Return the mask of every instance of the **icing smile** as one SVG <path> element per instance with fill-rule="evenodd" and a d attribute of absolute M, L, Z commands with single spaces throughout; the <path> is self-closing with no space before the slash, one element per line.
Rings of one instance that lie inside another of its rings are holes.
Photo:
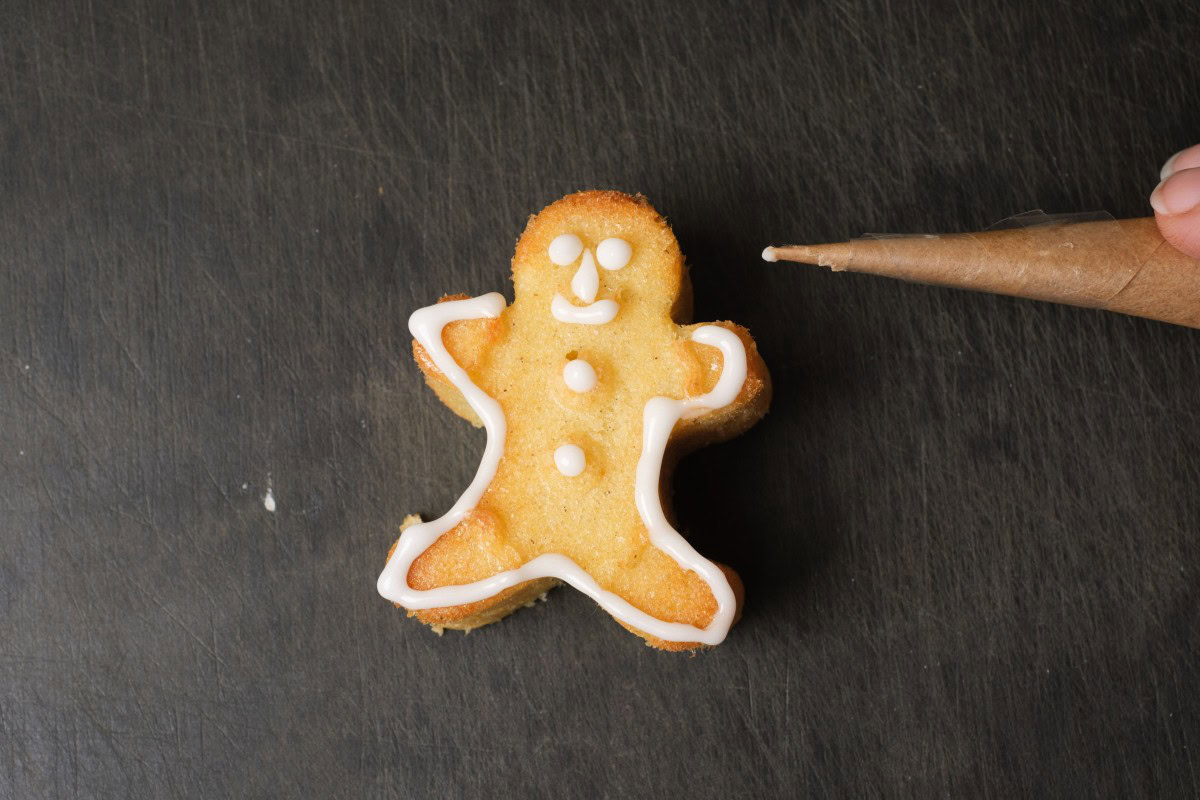
<path fill-rule="evenodd" d="M 620 306 L 614 301 L 606 299 L 594 302 L 584 306 L 575 306 L 560 293 L 556 293 L 551 303 L 551 313 L 556 320 L 566 323 L 598 325 L 607 323 L 615 317 Z"/>

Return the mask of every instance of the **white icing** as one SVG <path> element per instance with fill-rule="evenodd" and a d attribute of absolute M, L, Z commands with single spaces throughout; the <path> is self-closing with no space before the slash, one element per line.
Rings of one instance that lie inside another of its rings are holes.
<path fill-rule="evenodd" d="M 774 248 L 768 245 L 762 252 L 761 259 L 767 262 L 778 262 L 778 256 Z"/>
<path fill-rule="evenodd" d="M 556 293 L 551 304 L 551 312 L 556 320 L 566 323 L 598 325 L 607 323 L 615 317 L 620 307 L 615 301 L 608 299 L 597 301 L 585 306 L 576 306 L 571 303 L 560 293 Z"/>
<path fill-rule="evenodd" d="M 575 359 L 568 362 L 563 368 L 563 379 L 567 386 L 574 392 L 581 393 L 592 390 L 597 385 L 597 375 L 592 365 L 581 359 Z"/>
<path fill-rule="evenodd" d="M 659 488 L 663 455 L 672 429 L 680 418 L 692 418 L 733 403 L 745 382 L 747 367 L 745 350 L 740 338 L 727 329 L 712 324 L 695 329 L 692 340 L 720 348 L 723 358 L 722 371 L 713 389 L 706 394 L 682 401 L 660 396 L 650 399 L 643 410 L 643 443 L 635 475 L 635 503 L 653 545 L 666 553 L 682 567 L 696 573 L 707 583 L 718 603 L 718 609 L 705 629 L 676 623 L 657 623 L 673 633 L 669 636 L 633 623 L 629 623 L 660 638 L 673 641 L 696 641 L 708 644 L 717 644 L 723 641 L 733 621 L 736 610 L 736 598 L 723 572 L 713 563 L 702 557 L 668 522 L 661 506 Z"/>
<path fill-rule="evenodd" d="M 268 489 L 263 499 L 263 503 L 266 510 L 272 513 L 276 511 L 277 505 L 272 489 L 268 488 Z"/>
<path fill-rule="evenodd" d="M 696 572 L 710 586 L 719 608 L 706 628 L 656 619 L 615 594 L 604 589 L 572 559 L 560 554 L 543 554 L 518 567 L 469 584 L 416 591 L 408 585 L 408 574 L 414 560 L 442 535 L 464 519 L 477 504 L 496 473 L 506 437 L 506 420 L 500 405 L 478 387 L 448 353 L 441 339 L 443 327 L 452 320 L 499 316 L 504 307 L 504 298 L 495 293 L 468 300 L 452 301 L 420 309 L 409 320 L 410 331 L 483 422 L 488 439 L 475 478 L 452 508 L 440 518 L 406 528 L 376 584 L 380 595 L 411 610 L 462 605 L 487 599 L 508 588 L 538 578 L 558 578 L 587 595 L 613 616 L 632 627 L 665 641 L 717 644 L 725 639 L 736 609 L 735 596 L 720 568 L 697 553 L 667 522 L 659 499 L 659 478 L 664 450 L 674 424 L 682 417 L 692 417 L 731 403 L 740 391 L 746 375 L 745 351 L 740 339 L 730 331 L 716 326 L 704 326 L 693 332 L 693 340 L 720 348 L 725 365 L 714 389 L 703 396 L 682 400 L 656 396 L 646 404 L 643 417 L 643 445 L 636 471 L 634 501 L 652 542 L 685 569 Z"/>
<path fill-rule="evenodd" d="M 630 243 L 618 238 L 609 238 L 602 241 L 596 248 L 596 257 L 602 267 L 611 271 L 618 270 L 626 266 L 631 259 L 632 249 Z"/>
<path fill-rule="evenodd" d="M 564 444 L 556 448 L 553 456 L 555 464 L 560 473 L 569 477 L 575 477 L 582 473 L 586 465 L 586 458 L 583 450 L 575 444 Z"/>
<path fill-rule="evenodd" d="M 581 239 L 573 234 L 562 234 L 554 239 L 549 246 L 548 254 L 551 261 L 560 266 L 566 266 L 574 262 L 579 256 L 583 249 Z"/>
<path fill-rule="evenodd" d="M 594 301 L 599 288 L 599 277 L 591 251 L 584 251 L 582 263 L 572 278 L 571 285 L 572 290 L 577 297 L 586 303 L 590 303 Z"/>

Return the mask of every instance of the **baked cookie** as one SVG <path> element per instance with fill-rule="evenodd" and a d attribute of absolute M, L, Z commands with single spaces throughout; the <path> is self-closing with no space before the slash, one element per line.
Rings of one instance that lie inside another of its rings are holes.
<path fill-rule="evenodd" d="M 448 296 L 410 317 L 414 356 L 430 387 L 448 407 L 488 433 L 479 469 L 465 493 L 444 516 L 426 523 L 410 517 L 378 581 L 378 592 L 434 628 L 471 629 L 500 619 L 564 581 L 590 596 L 622 625 L 659 649 L 682 650 L 720 643 L 739 615 L 744 591 L 735 572 L 700 556 L 671 525 L 666 499 L 671 469 L 685 451 L 740 434 L 766 414 L 771 392 L 769 374 L 748 331 L 729 322 L 690 325 L 691 292 L 683 257 L 669 225 L 644 199 L 606 190 L 567 195 L 530 219 L 511 264 L 516 299 L 508 307 L 500 294 Z"/>

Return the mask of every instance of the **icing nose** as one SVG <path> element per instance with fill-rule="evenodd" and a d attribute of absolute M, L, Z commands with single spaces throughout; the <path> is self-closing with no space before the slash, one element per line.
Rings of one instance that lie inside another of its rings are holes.
<path fill-rule="evenodd" d="M 582 262 L 571 281 L 571 287 L 574 294 L 584 302 L 589 303 L 594 302 L 599 286 L 599 278 L 594 259 L 590 250 L 584 250 Z"/>

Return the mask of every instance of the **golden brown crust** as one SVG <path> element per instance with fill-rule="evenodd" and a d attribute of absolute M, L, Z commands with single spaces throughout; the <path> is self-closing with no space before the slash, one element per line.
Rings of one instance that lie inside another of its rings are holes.
<path fill-rule="evenodd" d="M 691 290 L 682 254 L 667 222 L 641 197 L 612 192 L 583 192 L 565 197 L 530 219 L 512 262 L 516 299 L 499 318 L 450 323 L 443 334 L 447 349 L 479 387 L 502 404 L 508 423 L 506 448 L 495 478 L 475 510 L 412 563 L 409 582 L 417 590 L 467 583 L 519 566 L 541 553 L 556 552 L 572 558 L 602 585 L 658 619 L 706 627 L 717 610 L 716 601 L 706 583 L 652 545 L 633 504 L 633 474 L 640 450 L 642 407 L 651 396 L 694 397 L 711 390 L 724 367 L 719 349 L 690 340 Z M 632 244 L 636 256 L 624 270 L 601 273 L 601 294 L 620 303 L 618 318 L 605 326 L 565 325 L 550 318 L 549 301 L 556 292 L 570 296 L 571 271 L 551 264 L 546 255 L 550 241 L 562 232 L 575 232 L 590 248 L 607 236 L 619 236 Z M 715 322 L 739 336 L 746 350 L 747 376 L 738 397 L 731 405 L 675 425 L 663 463 L 661 487 L 669 488 L 672 468 L 684 452 L 743 433 L 765 414 L 771 398 L 771 378 L 752 338 L 744 328 L 729 322 Z M 435 627 L 468 630 L 497 620 L 542 595 L 558 581 L 529 581 L 478 603 L 415 612 L 420 620 Z M 479 426 L 477 415 L 416 341 L 413 354 L 430 387 L 456 413 Z M 578 395 L 562 387 L 561 367 L 574 357 L 585 358 L 600 374 L 598 388 Z M 560 441 L 578 444 L 587 454 L 587 470 L 573 479 L 557 474 L 548 455 Z M 652 646 L 666 650 L 693 650 L 698 642 L 667 642 L 625 625 Z M 736 572 L 722 565 L 737 598 L 739 618 L 744 591 Z M 456 294 L 441 301 L 466 298 Z"/>

